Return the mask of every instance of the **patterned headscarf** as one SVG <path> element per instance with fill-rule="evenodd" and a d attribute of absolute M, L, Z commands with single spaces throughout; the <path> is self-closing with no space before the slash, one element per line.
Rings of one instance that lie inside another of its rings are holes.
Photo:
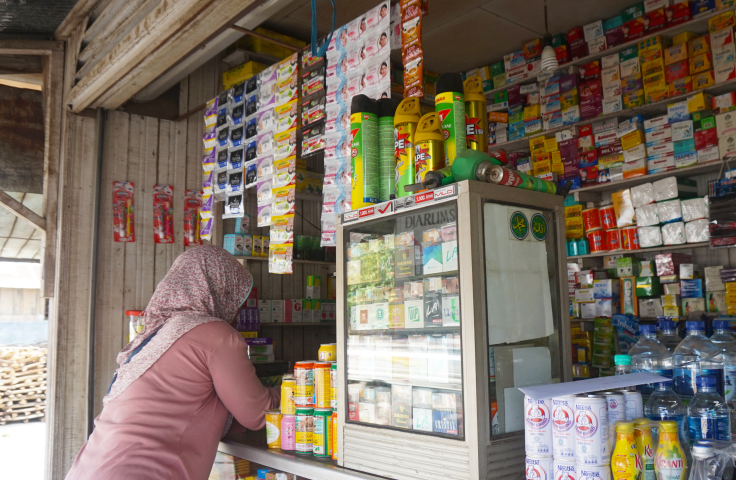
<path fill-rule="evenodd" d="M 144 330 L 118 354 L 116 376 L 109 392 L 103 399 L 103 406 L 116 398 L 134 381 L 142 375 L 182 336 L 196 326 L 211 322 L 232 320 L 250 293 L 253 281 L 249 272 L 231 255 L 222 248 L 214 246 L 201 246 L 187 251 L 178 257 L 165 277 L 159 284 L 143 314 Z M 145 341 L 155 334 L 148 343 L 128 361 L 134 351 Z"/>

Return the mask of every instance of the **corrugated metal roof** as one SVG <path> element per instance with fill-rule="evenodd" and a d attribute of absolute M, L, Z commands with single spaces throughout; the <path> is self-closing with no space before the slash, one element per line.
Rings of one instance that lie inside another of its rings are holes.
<path fill-rule="evenodd" d="M 51 35 L 77 2 L 77 0 L 5 0 L 0 2 L 0 33 L 9 34 Z"/>

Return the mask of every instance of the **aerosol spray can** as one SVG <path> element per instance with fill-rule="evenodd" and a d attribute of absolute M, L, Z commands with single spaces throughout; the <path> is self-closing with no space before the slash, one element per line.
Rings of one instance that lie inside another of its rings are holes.
<path fill-rule="evenodd" d="M 437 93 L 435 99 L 435 108 L 441 124 L 440 128 L 445 139 L 446 161 L 447 165 L 451 166 L 456 156 L 460 155 L 466 148 L 465 117 L 465 104 L 462 78 L 459 73 L 445 73 L 440 75 L 435 85 Z"/>
<path fill-rule="evenodd" d="M 394 121 L 395 151 L 395 182 L 396 198 L 406 197 L 411 193 L 404 190 L 404 186 L 415 183 L 415 159 L 413 146 L 416 129 L 421 116 L 419 99 L 415 97 L 409 97 L 400 102 L 395 114 Z"/>
<path fill-rule="evenodd" d="M 399 103 L 398 99 L 388 98 L 382 98 L 377 101 L 378 113 L 379 163 L 379 202 L 390 201 L 395 196 L 395 153 L 394 130 L 394 116 Z"/>
<path fill-rule="evenodd" d="M 425 115 L 420 119 L 415 136 L 414 143 L 415 157 L 416 183 L 423 182 L 428 171 L 434 171 L 445 167 L 445 155 L 444 138 L 439 128 L 439 121 L 436 113 L 432 112 Z"/>
<path fill-rule="evenodd" d="M 379 202 L 379 161 L 378 128 L 378 114 L 376 102 L 365 95 L 360 94 L 353 97 L 351 104 L 351 152 L 352 174 L 352 208 L 356 209 Z"/>
<path fill-rule="evenodd" d="M 486 109 L 486 98 L 483 91 L 481 76 L 471 76 L 465 80 L 464 84 L 465 110 L 466 136 L 466 142 L 467 148 L 484 152 L 487 152 L 488 146 L 488 123 Z"/>
<path fill-rule="evenodd" d="M 489 179 L 491 183 L 547 193 L 553 194 L 557 194 L 557 185 L 553 182 L 537 178 L 520 172 L 507 169 L 497 165 L 491 167 Z"/>

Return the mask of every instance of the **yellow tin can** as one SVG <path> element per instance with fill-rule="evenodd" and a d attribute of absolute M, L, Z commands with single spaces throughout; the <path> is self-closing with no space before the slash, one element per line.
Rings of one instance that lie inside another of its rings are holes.
<path fill-rule="evenodd" d="M 336 361 L 337 357 L 336 344 L 322 344 L 318 351 L 318 361 L 331 362 Z"/>
<path fill-rule="evenodd" d="M 484 152 L 488 151 L 488 124 L 486 108 L 487 103 L 485 95 L 483 91 L 481 76 L 471 76 L 465 80 L 464 86 L 466 129 L 466 144 L 468 149 L 472 149 Z"/>
<path fill-rule="evenodd" d="M 444 138 L 439 126 L 439 119 L 437 113 L 432 112 L 423 116 L 419 122 L 415 136 L 414 144 L 415 154 L 415 182 L 419 183 L 423 182 L 427 171 L 431 171 L 438 170 L 445 167 L 445 147 Z"/>
<path fill-rule="evenodd" d="M 394 118 L 395 156 L 395 193 L 397 198 L 408 196 L 414 193 L 405 191 L 403 187 L 415 183 L 414 137 L 421 114 L 419 99 L 415 97 L 408 97 L 401 101 L 398 107 Z"/>
<path fill-rule="evenodd" d="M 266 411 L 265 415 L 266 417 L 266 425 L 267 443 L 269 448 L 281 448 L 281 436 L 280 431 L 281 427 L 282 415 L 277 409 Z"/>
<path fill-rule="evenodd" d="M 281 414 L 295 414 L 296 410 L 295 401 L 295 393 L 296 387 L 295 380 L 293 375 L 287 374 L 283 376 L 281 387 Z"/>

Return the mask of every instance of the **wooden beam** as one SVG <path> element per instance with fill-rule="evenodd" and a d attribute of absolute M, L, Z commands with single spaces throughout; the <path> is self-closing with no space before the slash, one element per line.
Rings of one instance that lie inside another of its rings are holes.
<path fill-rule="evenodd" d="M 57 41 L 37 40 L 0 40 L 0 54 L 21 55 L 49 55 L 52 51 L 63 52 L 64 50 L 64 42 Z"/>
<path fill-rule="evenodd" d="M 232 25 L 228 27 L 239 32 L 259 38 L 283 47 L 293 51 L 301 50 L 301 48 L 282 41 L 254 31 L 237 25 Z"/>
<path fill-rule="evenodd" d="M 45 232 L 46 226 L 46 220 L 17 201 L 4 191 L 0 190 L 0 206 L 3 207 L 11 213 L 22 219 L 31 223 L 38 229 Z"/>
<path fill-rule="evenodd" d="M 64 19 L 54 33 L 54 39 L 63 41 L 68 39 L 72 33 L 76 30 L 79 24 L 87 17 L 98 2 L 98 0 L 78 0 L 77 2 Z"/>
<path fill-rule="evenodd" d="M 206 107 L 206 103 L 204 103 L 194 108 L 179 116 L 179 117 L 174 121 L 179 122 L 202 110 Z"/>

